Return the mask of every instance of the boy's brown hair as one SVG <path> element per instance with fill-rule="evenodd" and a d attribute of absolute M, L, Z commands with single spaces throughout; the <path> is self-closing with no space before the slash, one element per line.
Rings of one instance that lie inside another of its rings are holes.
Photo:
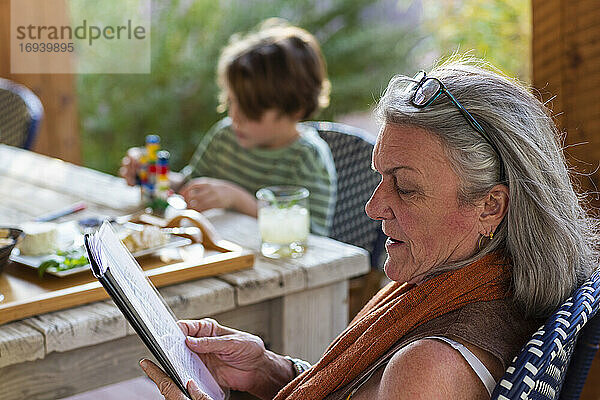
<path fill-rule="evenodd" d="M 330 83 L 327 77 L 326 65 L 317 40 L 306 30 L 285 24 L 279 19 L 269 19 L 262 23 L 257 31 L 244 36 L 236 35 L 232 36 L 229 45 L 222 50 L 218 66 L 218 81 L 221 91 L 219 97 L 220 102 L 219 111 L 225 111 L 227 107 L 227 88 L 232 91 L 244 116 L 252 120 L 259 120 L 267 109 L 275 109 L 286 115 L 294 115 L 299 112 L 300 119 L 306 119 L 319 109 L 326 107 L 329 103 Z"/>

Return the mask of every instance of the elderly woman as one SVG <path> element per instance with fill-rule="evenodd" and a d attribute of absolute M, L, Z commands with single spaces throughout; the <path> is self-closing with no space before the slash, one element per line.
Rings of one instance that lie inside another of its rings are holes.
<path fill-rule="evenodd" d="M 222 386 L 249 392 L 263 399 L 486 399 L 510 361 L 544 317 L 553 311 L 591 272 L 598 260 L 597 228 L 584 211 L 572 186 L 561 147 L 559 134 L 547 110 L 531 93 L 514 81 L 473 63 L 456 61 L 411 78 L 399 76 L 392 79 L 377 108 L 384 122 L 373 153 L 373 166 L 382 179 L 365 208 L 370 218 L 382 220 L 383 231 L 387 235 L 385 272 L 392 281 L 371 300 L 314 365 L 267 351 L 258 337 L 218 325 L 214 320 L 185 321 L 180 324 L 188 338 L 188 346 L 200 355 Z M 163 372 L 147 360 L 141 365 L 169 400 L 185 398 Z M 187 384 L 193 399 L 207 399 L 192 381 Z"/>

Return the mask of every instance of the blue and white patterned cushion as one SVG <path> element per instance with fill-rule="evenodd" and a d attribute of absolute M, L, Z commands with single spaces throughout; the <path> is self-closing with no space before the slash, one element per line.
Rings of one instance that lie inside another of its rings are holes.
<path fill-rule="evenodd" d="M 28 149 L 32 147 L 35 135 L 43 114 L 43 108 L 40 101 L 35 94 L 25 87 L 5 79 L 0 79 L 0 143 Z"/>
<path fill-rule="evenodd" d="M 569 365 L 582 329 L 597 312 L 600 305 L 600 268 L 592 274 L 589 280 L 576 290 L 573 295 L 562 305 L 532 337 L 513 361 L 496 387 L 492 395 L 492 399 L 504 400 L 521 399 L 543 400 L 563 398 L 561 391 L 563 384 L 568 373 Z M 583 376 L 583 381 L 568 390 L 580 392 L 585 378 Z M 584 369 L 586 375 L 589 368 L 589 362 L 586 367 L 578 369 L 580 375 Z"/>
<path fill-rule="evenodd" d="M 378 174 L 371 169 L 371 158 L 375 140 L 374 136 L 360 129 L 339 123 L 325 122 L 307 122 L 306 124 L 314 127 L 328 144 L 332 152 L 338 180 L 337 197 L 332 229 L 330 237 L 343 242 L 352 244 L 366 249 L 371 255 L 372 266 L 381 265 L 384 239 L 381 229 L 381 222 L 372 220 L 366 215 L 364 208 L 366 203 L 377 186 L 380 179 Z"/>

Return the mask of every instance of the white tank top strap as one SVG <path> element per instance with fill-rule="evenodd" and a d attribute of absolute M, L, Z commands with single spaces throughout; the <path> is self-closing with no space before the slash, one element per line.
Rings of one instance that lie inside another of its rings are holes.
<path fill-rule="evenodd" d="M 465 359 L 480 379 L 486 388 L 490 397 L 496 385 L 496 381 L 483 363 L 464 345 L 454 340 L 440 336 L 429 336 L 422 339 L 437 339 L 445 342 L 458 351 Z"/>

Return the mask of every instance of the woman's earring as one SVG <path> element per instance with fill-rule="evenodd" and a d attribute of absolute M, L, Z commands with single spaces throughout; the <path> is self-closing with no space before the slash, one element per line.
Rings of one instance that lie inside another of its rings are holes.
<path fill-rule="evenodd" d="M 493 231 L 490 231 L 489 235 L 483 234 L 480 237 L 478 243 L 478 249 L 481 250 L 482 246 L 482 241 L 484 237 L 487 238 L 489 238 L 490 242 L 492 239 L 493 241 L 494 233 Z"/>

